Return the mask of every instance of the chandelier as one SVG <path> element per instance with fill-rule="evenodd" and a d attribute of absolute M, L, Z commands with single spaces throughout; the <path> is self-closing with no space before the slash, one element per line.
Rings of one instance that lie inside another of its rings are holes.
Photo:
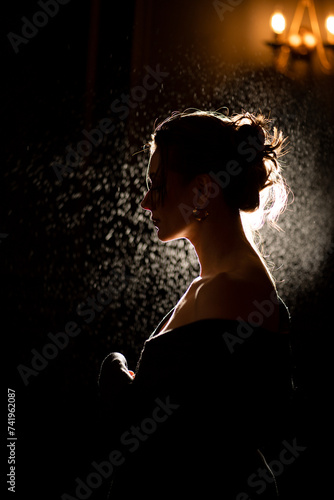
<path fill-rule="evenodd" d="M 286 19 L 282 12 L 276 11 L 272 16 L 270 22 L 273 33 L 273 40 L 265 43 L 273 49 L 277 69 L 284 72 L 290 61 L 298 59 L 311 60 L 313 54 L 317 54 L 322 71 L 328 74 L 333 73 L 333 65 L 330 61 L 328 51 L 334 49 L 334 15 L 331 14 L 327 16 L 325 24 L 327 35 L 327 40 L 323 40 L 315 7 L 313 0 L 299 0 L 289 29 L 287 29 Z M 309 27 L 302 24 L 307 10 L 309 17 Z"/>

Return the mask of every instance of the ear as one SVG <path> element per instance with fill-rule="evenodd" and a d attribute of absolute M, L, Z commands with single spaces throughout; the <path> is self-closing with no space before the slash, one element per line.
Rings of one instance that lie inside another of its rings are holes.
<path fill-rule="evenodd" d="M 216 197 L 220 192 L 218 184 L 214 180 L 209 174 L 201 174 L 195 177 L 195 185 L 193 191 L 197 197 L 196 200 L 196 204 L 200 207 L 206 206 L 209 202 L 209 200 Z"/>

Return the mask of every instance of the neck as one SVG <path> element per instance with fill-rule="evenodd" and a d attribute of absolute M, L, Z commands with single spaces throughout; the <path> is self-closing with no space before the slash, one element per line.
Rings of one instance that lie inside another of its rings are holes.
<path fill-rule="evenodd" d="M 240 259 L 246 255 L 255 254 L 255 251 L 245 235 L 239 213 L 223 224 L 221 220 L 210 219 L 210 215 L 206 220 L 196 223 L 201 225 L 200 230 L 196 229 L 193 235 L 188 238 L 194 247 L 200 264 L 200 276 L 203 278 L 212 276 L 222 272 L 228 272 L 237 269 L 240 265 Z"/>

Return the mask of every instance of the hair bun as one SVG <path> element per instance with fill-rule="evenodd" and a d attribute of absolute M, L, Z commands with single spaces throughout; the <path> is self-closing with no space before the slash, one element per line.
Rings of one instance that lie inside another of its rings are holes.
<path fill-rule="evenodd" d="M 242 150 L 248 147 L 252 147 L 256 151 L 262 152 L 264 150 L 266 137 L 265 132 L 261 126 L 256 124 L 243 124 L 237 129 L 236 133 L 238 153 L 242 153 Z"/>
<path fill-rule="evenodd" d="M 242 123 L 235 131 L 235 138 L 236 158 L 242 170 L 235 183 L 233 196 L 233 200 L 237 207 L 244 211 L 252 211 L 258 208 L 260 201 L 260 193 L 267 183 L 269 175 L 264 160 L 266 153 L 266 145 L 265 147 L 266 136 L 265 131 L 261 125 L 253 122 L 254 123 Z"/>

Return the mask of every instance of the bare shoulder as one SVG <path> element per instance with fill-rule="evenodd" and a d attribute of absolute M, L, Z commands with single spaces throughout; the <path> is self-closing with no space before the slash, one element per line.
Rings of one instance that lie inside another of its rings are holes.
<path fill-rule="evenodd" d="M 198 284 L 195 296 L 195 308 L 197 320 L 210 318 L 233 319 L 240 319 L 247 321 L 252 314 L 253 316 L 258 306 L 265 303 L 271 312 L 270 317 L 265 318 L 269 328 L 274 327 L 276 322 L 278 313 L 277 306 L 277 297 L 275 289 L 270 280 L 261 275 L 257 280 L 252 276 L 248 276 L 242 277 L 235 274 L 227 273 L 220 273 L 215 276 L 210 278 L 204 279 Z M 270 301 L 273 306 L 268 306 Z"/>

